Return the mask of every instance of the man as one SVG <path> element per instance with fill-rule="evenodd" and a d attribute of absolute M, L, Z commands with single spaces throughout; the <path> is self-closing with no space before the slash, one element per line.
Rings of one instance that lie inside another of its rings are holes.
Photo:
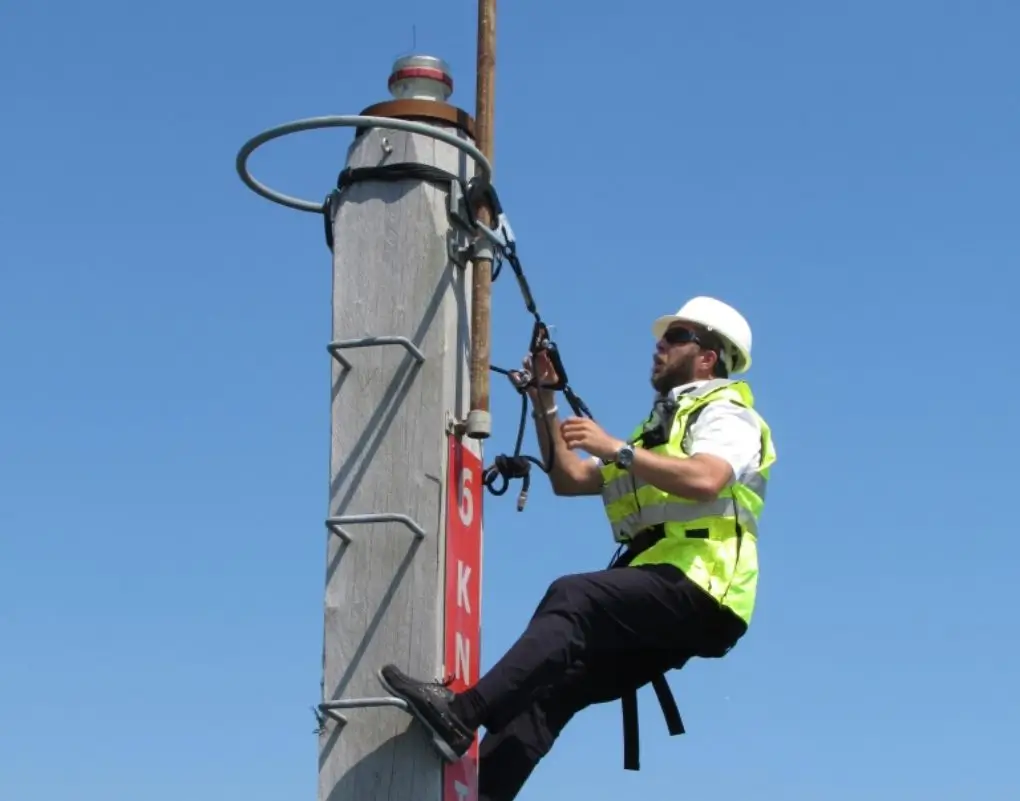
<path fill-rule="evenodd" d="M 380 671 L 381 682 L 432 732 L 434 744 L 447 760 L 455 761 L 467 751 L 479 727 L 487 730 L 480 747 L 479 798 L 483 801 L 511 801 L 574 714 L 592 704 L 623 698 L 626 730 L 636 727 L 635 690 L 652 681 L 675 734 L 683 730 L 662 674 L 696 656 L 721 658 L 745 632 L 753 610 L 757 577 L 757 526 L 770 467 L 775 458 L 769 428 L 753 409 L 753 399 L 746 383 L 727 380 L 750 367 L 751 331 L 741 314 L 713 298 L 697 297 L 652 325 L 657 342 L 650 379 L 657 396 L 652 412 L 627 441 L 611 435 L 590 419 L 571 418 L 555 425 L 555 394 L 538 388 L 530 391 L 538 436 L 546 460 L 556 451 L 550 481 L 557 496 L 601 495 L 616 540 L 628 548 L 610 569 L 561 577 L 552 582 L 523 635 L 473 687 L 456 695 L 441 683 L 416 681 L 389 664 Z M 531 365 L 541 384 L 557 381 L 548 358 L 540 352 Z M 636 767 L 636 756 L 628 755 L 628 767 Z M 575 449 L 592 456 L 583 460 Z"/>

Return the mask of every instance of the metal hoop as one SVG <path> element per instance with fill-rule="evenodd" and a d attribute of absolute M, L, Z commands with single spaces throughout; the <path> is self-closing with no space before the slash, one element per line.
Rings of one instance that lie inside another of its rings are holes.
<path fill-rule="evenodd" d="M 323 202 L 313 202 L 282 194 L 261 183 L 252 176 L 247 165 L 248 159 L 258 147 L 270 141 L 296 132 L 333 127 L 358 127 L 391 129 L 429 136 L 457 148 L 473 159 L 481 171 L 480 180 L 484 186 L 490 184 L 492 172 L 491 164 L 481 151 L 472 144 L 441 128 L 421 122 L 385 117 L 354 115 L 342 115 L 310 118 L 287 123 L 267 130 L 246 142 L 236 156 L 236 169 L 243 182 L 256 193 L 276 203 L 302 211 L 321 213 Z"/>

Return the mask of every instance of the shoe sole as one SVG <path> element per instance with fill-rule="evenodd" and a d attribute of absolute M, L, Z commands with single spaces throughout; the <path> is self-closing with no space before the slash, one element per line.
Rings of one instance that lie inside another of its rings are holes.
<path fill-rule="evenodd" d="M 456 754 L 431 724 L 428 720 L 423 717 L 414 706 L 400 695 L 388 682 L 383 675 L 381 669 L 377 673 L 377 677 L 384 688 L 395 697 L 404 701 L 407 711 L 420 723 L 427 729 L 431 736 L 431 741 L 434 748 L 444 760 L 452 764 L 458 762 L 462 757 Z"/>

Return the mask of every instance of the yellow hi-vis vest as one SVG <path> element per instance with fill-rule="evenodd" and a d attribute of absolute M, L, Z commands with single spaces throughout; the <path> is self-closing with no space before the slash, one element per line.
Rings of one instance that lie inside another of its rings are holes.
<path fill-rule="evenodd" d="M 634 558 L 630 565 L 665 563 L 678 567 L 686 576 L 749 624 L 753 613 L 759 571 L 757 547 L 758 522 L 763 508 L 770 469 L 776 458 L 769 427 L 753 407 L 753 396 L 747 382 L 716 378 L 679 397 L 672 420 L 656 420 L 657 410 L 634 431 L 629 441 L 637 447 L 672 457 L 689 458 L 682 445 L 694 418 L 710 401 L 727 400 L 752 410 L 761 428 L 761 460 L 757 471 L 738 477 L 712 501 L 700 502 L 667 493 L 610 463 L 600 467 L 603 479 L 602 497 L 615 540 L 623 543 L 650 526 L 663 525 L 664 537 Z"/>

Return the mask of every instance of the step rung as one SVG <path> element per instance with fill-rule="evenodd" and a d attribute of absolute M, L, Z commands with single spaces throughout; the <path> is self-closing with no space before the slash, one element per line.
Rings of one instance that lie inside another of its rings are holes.
<path fill-rule="evenodd" d="M 389 706 L 408 712 L 409 708 L 405 700 L 389 696 L 387 697 L 378 697 L 343 699 L 320 703 L 318 707 L 319 712 L 341 723 L 346 723 L 344 716 L 338 713 L 338 710 L 345 710 L 375 708 Z"/>
<path fill-rule="evenodd" d="M 418 365 L 424 363 L 425 357 L 421 350 L 406 336 L 398 335 L 388 335 L 384 336 L 372 336 L 340 340 L 330 342 L 327 348 L 335 360 L 348 370 L 353 369 L 351 363 L 339 352 L 346 349 L 350 349 L 391 345 L 399 345 L 405 348 L 412 356 Z"/>
<path fill-rule="evenodd" d="M 399 513 L 371 513 L 369 514 L 334 516 L 327 518 L 326 525 L 329 530 L 348 544 L 352 542 L 351 536 L 341 527 L 349 525 L 394 522 L 402 523 L 413 532 L 417 540 L 423 539 L 427 536 L 424 528 L 408 515 Z"/>

